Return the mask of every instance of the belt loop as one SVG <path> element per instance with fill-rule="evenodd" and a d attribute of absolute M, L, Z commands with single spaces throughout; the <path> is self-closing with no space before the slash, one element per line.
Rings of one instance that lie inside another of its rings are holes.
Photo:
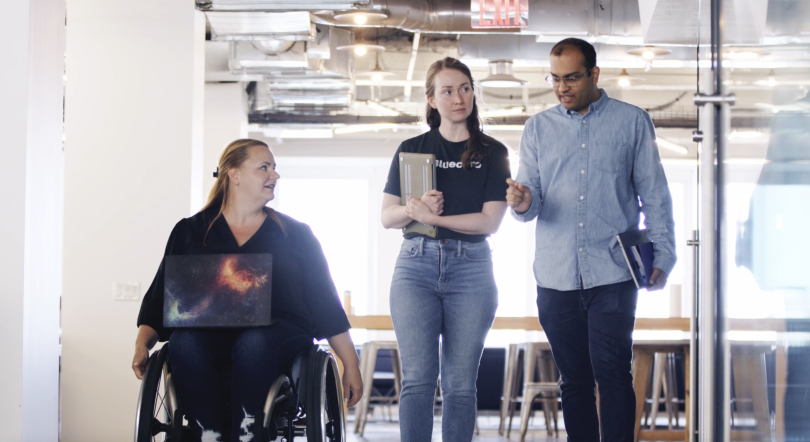
<path fill-rule="evenodd" d="M 462 252 L 462 242 L 461 240 L 457 240 L 457 257 L 459 257 L 460 259 Z"/>
<path fill-rule="evenodd" d="M 419 245 L 420 255 L 424 255 L 424 242 L 425 238 L 423 236 L 419 238 Z"/>

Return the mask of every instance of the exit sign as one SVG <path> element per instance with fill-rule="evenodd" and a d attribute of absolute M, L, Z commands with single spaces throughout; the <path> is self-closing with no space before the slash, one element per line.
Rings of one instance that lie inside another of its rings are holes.
<path fill-rule="evenodd" d="M 471 0 L 471 27 L 475 29 L 514 28 L 526 28 L 528 25 L 528 0 Z"/>

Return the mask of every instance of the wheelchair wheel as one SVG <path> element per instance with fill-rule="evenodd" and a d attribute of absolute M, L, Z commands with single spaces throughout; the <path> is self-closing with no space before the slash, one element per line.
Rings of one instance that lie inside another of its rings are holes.
<path fill-rule="evenodd" d="M 306 429 L 307 441 L 326 442 L 344 442 L 346 438 L 342 388 L 341 381 L 334 356 L 329 352 L 318 351 L 316 347 L 315 355 L 310 360 L 310 381 L 307 386 L 306 415 Z"/>
<path fill-rule="evenodd" d="M 168 343 L 158 351 L 153 353 L 148 362 L 147 368 L 142 381 L 137 408 L 135 434 L 135 442 L 171 441 L 174 424 L 173 419 L 176 403 L 169 372 L 165 363 L 168 355 Z"/>

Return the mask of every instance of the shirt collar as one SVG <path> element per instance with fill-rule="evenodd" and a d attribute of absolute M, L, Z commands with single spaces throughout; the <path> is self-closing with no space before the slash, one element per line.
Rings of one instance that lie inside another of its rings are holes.
<path fill-rule="evenodd" d="M 589 105 L 589 112 L 598 112 L 602 111 L 607 104 L 609 98 L 605 90 L 599 87 L 600 94 L 600 98 L 595 102 Z M 565 109 L 560 103 L 559 108 L 562 114 L 570 117 L 574 114 L 578 114 L 578 111 L 572 111 Z"/>

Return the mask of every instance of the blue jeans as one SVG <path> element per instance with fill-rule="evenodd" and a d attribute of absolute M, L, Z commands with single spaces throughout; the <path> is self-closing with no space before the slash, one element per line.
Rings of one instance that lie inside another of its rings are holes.
<path fill-rule="evenodd" d="M 179 329 L 174 331 L 170 338 L 169 359 L 180 404 L 188 419 L 196 440 L 201 440 L 205 436 L 214 440 L 224 432 L 223 409 L 225 402 L 223 395 L 223 384 L 230 383 L 231 425 L 231 442 L 239 441 L 241 436 L 253 436 L 255 416 L 263 407 L 272 382 L 281 374 L 289 370 L 297 354 L 311 346 L 314 339 L 301 328 L 289 321 L 279 320 L 268 327 L 237 329 Z M 231 372 L 230 379 L 222 379 L 227 371 Z M 260 442 L 253 437 L 252 442 Z"/>
<path fill-rule="evenodd" d="M 446 442 L 469 442 L 473 435 L 476 412 L 476 381 L 485 338 L 492 325 L 497 307 L 497 288 L 495 284 L 490 250 L 488 242 L 473 243 L 455 240 L 432 240 L 423 238 L 405 239 L 395 266 L 390 296 L 390 308 L 402 362 L 403 382 L 400 400 L 400 428 L 402 442 L 430 442 L 432 433 L 434 396 L 441 364 L 441 382 L 443 399 L 442 440 Z M 442 344 L 440 358 L 439 341 L 440 336 Z"/>
<path fill-rule="evenodd" d="M 633 333 L 638 292 L 633 281 L 623 282 L 601 286 L 585 290 L 560 291 L 538 287 L 537 303 L 540 322 L 549 340 L 553 357 L 561 375 L 562 407 L 568 440 L 574 442 L 598 442 L 600 438 L 600 421 L 603 442 L 632 442 L 634 438 L 635 410 L 636 403 L 631 372 Z M 599 386 L 601 422 L 597 416 L 595 389 L 597 382 Z"/>

